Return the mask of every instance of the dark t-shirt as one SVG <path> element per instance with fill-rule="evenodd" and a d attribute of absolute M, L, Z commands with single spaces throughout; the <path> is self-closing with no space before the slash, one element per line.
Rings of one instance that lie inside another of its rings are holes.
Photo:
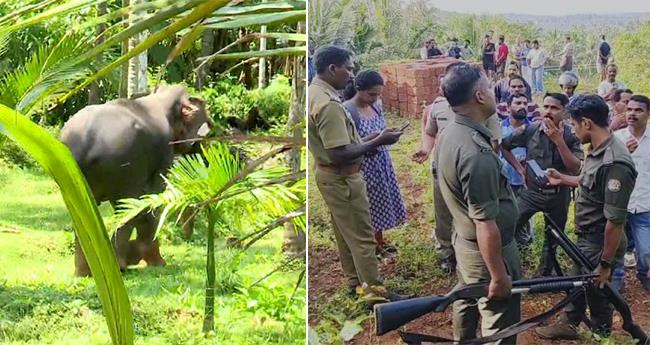
<path fill-rule="evenodd" d="M 515 132 L 502 140 L 502 148 L 509 150 L 516 147 L 523 147 L 527 148 L 526 160 L 534 160 L 539 164 L 542 169 L 553 168 L 564 174 L 570 173 L 566 168 L 557 147 L 543 131 L 540 123 L 535 123 L 525 127 L 525 129 Z M 571 132 L 571 128 L 564 124 L 564 140 L 568 147 L 577 158 L 581 160 L 585 157 L 578 138 Z M 547 186 L 539 185 L 532 171 L 527 168 L 526 181 L 528 186 L 535 188 L 544 188 Z"/>
<path fill-rule="evenodd" d="M 453 57 L 459 59 L 461 56 L 461 49 L 458 47 L 453 47 L 449 49 L 448 56 Z"/>
<path fill-rule="evenodd" d="M 437 47 L 433 47 L 428 49 L 428 55 L 429 59 L 431 57 L 443 55 L 442 51 L 438 48 Z"/>

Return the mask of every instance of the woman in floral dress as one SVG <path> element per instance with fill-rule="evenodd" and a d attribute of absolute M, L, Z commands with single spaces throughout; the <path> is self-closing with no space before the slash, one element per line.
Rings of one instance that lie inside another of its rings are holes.
<path fill-rule="evenodd" d="M 361 171 L 367 186 L 367 190 L 370 207 L 371 224 L 374 229 L 378 255 L 394 252 L 395 248 L 386 244 L 383 238 L 383 232 L 396 227 L 404 223 L 406 219 L 406 212 L 387 146 L 379 146 L 376 151 L 365 156 L 361 164 Z M 353 83 L 348 88 L 345 93 L 348 100 L 343 104 L 352 117 L 359 133 L 362 138 L 371 137 L 379 133 L 387 127 L 379 98 L 383 88 L 384 82 L 379 72 L 369 70 L 359 72 Z"/>

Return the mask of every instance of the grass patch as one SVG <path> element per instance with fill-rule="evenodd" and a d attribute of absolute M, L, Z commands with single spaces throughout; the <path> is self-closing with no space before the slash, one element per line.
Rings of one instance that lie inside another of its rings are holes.
<path fill-rule="evenodd" d="M 276 231 L 243 254 L 228 248 L 224 242 L 217 243 L 217 293 L 215 307 L 215 332 L 205 336 L 201 333 L 204 305 L 205 265 L 204 227 L 198 221 L 199 226 L 192 241 L 186 242 L 178 237 L 179 229 L 169 229 L 161 235 L 161 252 L 169 264 L 164 268 L 132 268 L 123 276 L 133 309 L 137 344 L 303 344 L 305 337 L 305 293 L 304 282 L 293 295 L 298 276 L 296 270 L 281 270 L 254 287 L 250 285 L 277 267 L 284 259 L 282 252 L 282 231 Z M 40 173 L 7 168 L 0 165 L 0 256 L 0 344 L 110 344 L 110 339 L 92 278 L 74 278 L 73 254 L 74 250 L 72 226 L 55 183 Z M 112 228 L 111 207 L 104 204 L 100 209 L 107 222 L 107 227 Z"/>

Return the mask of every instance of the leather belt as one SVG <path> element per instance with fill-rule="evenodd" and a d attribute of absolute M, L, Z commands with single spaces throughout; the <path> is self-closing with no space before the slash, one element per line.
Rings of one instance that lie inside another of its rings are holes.
<path fill-rule="evenodd" d="M 337 175 L 347 176 L 356 174 L 360 172 L 361 168 L 361 163 L 350 164 L 352 165 L 338 166 L 334 166 L 317 164 L 317 169 L 329 173 Z"/>

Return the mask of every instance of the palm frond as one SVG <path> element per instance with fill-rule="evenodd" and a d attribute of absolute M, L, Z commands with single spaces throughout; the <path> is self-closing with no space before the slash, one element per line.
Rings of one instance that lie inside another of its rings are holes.
<path fill-rule="evenodd" d="M 41 46 L 24 65 L 19 67 L 5 75 L 0 82 L 0 103 L 10 107 L 15 107 L 18 111 L 28 114 L 30 110 L 38 101 L 42 101 L 47 97 L 54 97 L 68 87 L 69 83 L 83 77 L 88 74 L 88 70 L 70 63 L 71 59 L 79 55 L 85 48 L 88 38 L 73 34 L 68 34 L 54 46 Z"/>
<path fill-rule="evenodd" d="M 299 187 L 305 184 L 296 183 L 289 185 L 286 177 L 290 175 L 287 167 L 281 166 L 261 169 L 261 164 L 284 150 L 276 149 L 245 166 L 242 165 L 237 155 L 233 155 L 226 144 L 216 144 L 204 148 L 203 156 L 193 155 L 180 158 L 171 168 L 165 179 L 167 188 L 163 193 L 143 196 L 139 199 L 132 199 L 121 201 L 118 207 L 118 213 L 122 224 L 140 213 L 152 209 L 162 209 L 158 231 L 170 214 L 178 214 L 188 206 L 197 209 L 214 204 L 217 211 L 239 209 L 238 218 L 258 219 L 260 212 L 272 217 L 277 217 L 290 212 L 303 202 L 304 198 L 300 193 Z M 225 223 L 235 224 L 237 220 L 224 220 Z M 304 176 L 297 177 L 304 181 Z"/>

